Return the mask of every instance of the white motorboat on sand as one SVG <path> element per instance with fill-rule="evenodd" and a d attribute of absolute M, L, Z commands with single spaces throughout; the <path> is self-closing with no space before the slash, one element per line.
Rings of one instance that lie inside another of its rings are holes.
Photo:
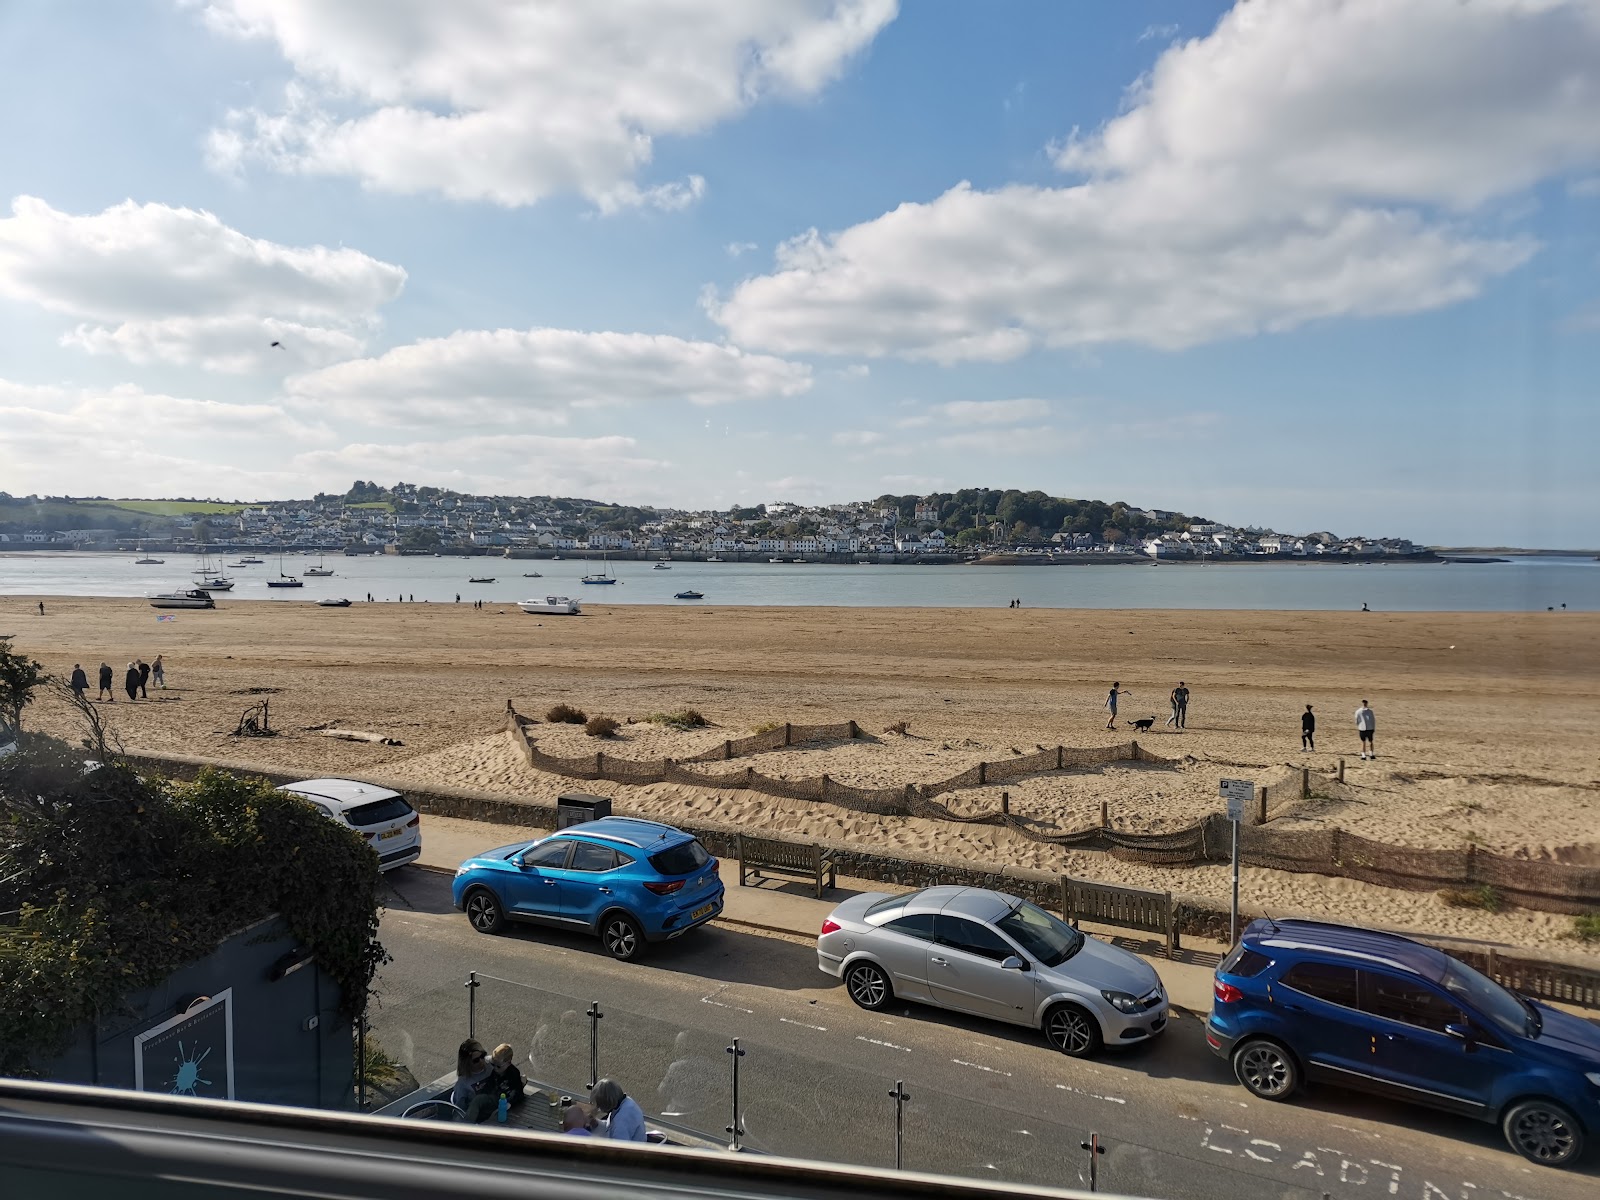
<path fill-rule="evenodd" d="M 579 601 L 563 596 L 548 596 L 543 598 L 535 598 L 519 602 L 519 608 L 526 613 L 541 615 L 577 615 L 581 613 Z"/>

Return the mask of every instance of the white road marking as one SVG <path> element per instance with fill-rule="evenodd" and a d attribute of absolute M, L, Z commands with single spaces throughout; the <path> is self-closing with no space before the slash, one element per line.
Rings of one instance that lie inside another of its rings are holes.
<path fill-rule="evenodd" d="M 950 1060 L 955 1064 L 990 1073 L 1001 1075 L 1009 1078 L 1012 1077 L 1012 1073 L 975 1063 L 963 1060 L 957 1058 Z"/>
<path fill-rule="evenodd" d="M 753 1014 L 753 1010 L 739 1006 L 722 1002 L 711 998 L 710 996 L 701 997 L 701 1003 L 741 1012 L 747 1014 Z"/>
<path fill-rule="evenodd" d="M 867 1037 L 863 1035 L 857 1035 L 855 1039 L 876 1045 L 909 1053 L 912 1049 L 894 1043 L 877 1039 Z"/>
<path fill-rule="evenodd" d="M 784 1017 L 779 1017 L 780 1022 L 793 1024 L 817 1031 L 826 1032 L 828 1027 L 814 1025 Z"/>
<path fill-rule="evenodd" d="M 1057 1083 L 1055 1087 L 1060 1090 L 1064 1090 L 1095 1099 L 1118 1104 L 1127 1104 L 1126 1099 L 1099 1094 Z"/>

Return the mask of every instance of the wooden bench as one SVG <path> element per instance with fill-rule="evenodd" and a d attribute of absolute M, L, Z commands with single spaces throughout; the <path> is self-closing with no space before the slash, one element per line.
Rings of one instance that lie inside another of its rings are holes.
<path fill-rule="evenodd" d="M 827 873 L 827 887 L 836 888 L 836 867 L 830 854 L 814 843 L 801 843 L 739 834 L 737 838 L 737 853 L 739 861 L 739 885 L 746 886 L 747 875 L 760 879 L 764 873 L 789 876 L 813 882 L 815 897 L 820 900 L 823 894 L 823 874 Z"/>
<path fill-rule="evenodd" d="M 1075 927 L 1080 919 L 1097 923 L 1156 933 L 1165 936 L 1166 956 L 1170 958 L 1180 945 L 1170 892 L 1161 892 L 1096 883 L 1063 876 L 1063 912 Z"/>

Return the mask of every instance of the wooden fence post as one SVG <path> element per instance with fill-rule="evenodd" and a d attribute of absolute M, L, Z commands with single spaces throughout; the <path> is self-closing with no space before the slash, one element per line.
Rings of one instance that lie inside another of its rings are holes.
<path fill-rule="evenodd" d="M 753 766 L 747 766 L 745 770 L 745 786 L 747 790 L 751 789 L 755 772 Z"/>
<path fill-rule="evenodd" d="M 732 745 L 731 740 L 725 740 L 723 744 L 723 755 L 724 761 L 731 760 L 733 756 Z"/>
<path fill-rule="evenodd" d="M 1301 783 L 1301 799 L 1309 798 L 1311 794 L 1309 779 L 1309 768 L 1303 767 L 1301 772 L 1302 776 Z"/>
<path fill-rule="evenodd" d="M 1130 742 L 1131 750 L 1131 759 L 1134 761 L 1139 761 L 1140 757 L 1139 743 L 1135 740 Z"/>
<path fill-rule="evenodd" d="M 595 770 L 597 778 L 605 779 L 605 772 L 603 760 L 604 757 L 602 752 L 597 752 L 595 756 Z"/>
<path fill-rule="evenodd" d="M 1338 760 L 1337 777 L 1338 782 L 1342 784 L 1345 780 L 1345 761 L 1342 757 Z"/>
<path fill-rule="evenodd" d="M 849 738 L 856 739 L 861 736 L 861 732 L 857 723 L 852 719 L 848 721 Z"/>
<path fill-rule="evenodd" d="M 1109 828 L 1108 809 L 1108 801 L 1102 800 L 1100 804 L 1100 824 L 1102 829 Z"/>
<path fill-rule="evenodd" d="M 978 765 L 978 783 L 981 787 L 986 784 L 986 770 L 988 763 L 981 761 Z"/>
<path fill-rule="evenodd" d="M 1009 792 L 1003 790 L 1000 797 L 1001 813 L 1010 813 L 1009 800 Z"/>
<path fill-rule="evenodd" d="M 1476 843 L 1469 843 L 1467 847 L 1464 883 L 1473 884 L 1476 880 L 1477 872 L 1476 868 L 1477 848 Z"/>
<path fill-rule="evenodd" d="M 1268 790 L 1266 786 L 1262 786 L 1259 791 L 1258 797 L 1259 803 L 1259 815 L 1258 824 L 1263 825 L 1267 823 L 1268 817 Z"/>
<path fill-rule="evenodd" d="M 791 745 L 792 737 L 792 725 L 787 722 L 784 725 L 784 746 L 787 747 Z"/>
<path fill-rule="evenodd" d="M 1056 769 L 1061 770 L 1064 766 L 1064 747 L 1058 744 L 1057 751 L 1057 760 Z"/>

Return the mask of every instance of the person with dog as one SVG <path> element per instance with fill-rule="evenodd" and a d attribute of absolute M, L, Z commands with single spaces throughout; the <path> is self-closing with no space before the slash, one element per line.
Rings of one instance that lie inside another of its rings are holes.
<path fill-rule="evenodd" d="M 1114 682 L 1111 686 L 1105 705 L 1109 712 L 1108 722 L 1105 728 L 1114 731 L 1117 714 L 1118 700 L 1119 695 L 1131 695 L 1131 692 L 1120 689 L 1120 682 Z"/>
<path fill-rule="evenodd" d="M 1361 706 L 1355 713 L 1355 724 L 1360 740 L 1361 752 L 1360 756 L 1362 760 L 1376 759 L 1374 742 L 1375 732 L 1375 714 L 1367 700 L 1363 699 Z"/>
<path fill-rule="evenodd" d="M 1302 728 L 1302 751 L 1314 751 L 1315 718 L 1312 705 L 1308 703 L 1301 718 Z"/>

